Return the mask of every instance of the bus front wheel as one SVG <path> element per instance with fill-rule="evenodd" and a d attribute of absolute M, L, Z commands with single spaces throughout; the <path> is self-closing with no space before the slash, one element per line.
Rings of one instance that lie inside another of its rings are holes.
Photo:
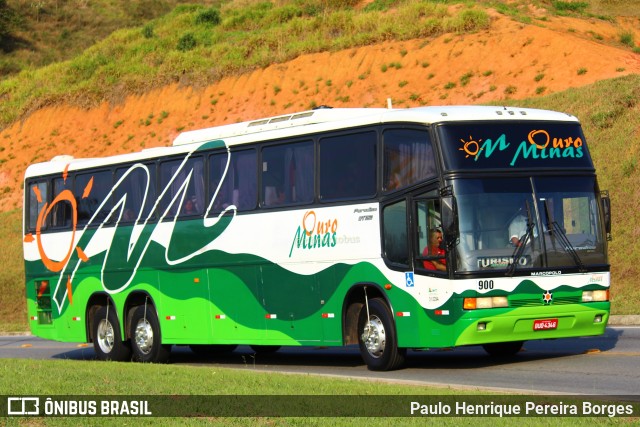
<path fill-rule="evenodd" d="M 366 305 L 362 307 L 358 321 L 358 341 L 361 354 L 364 361 L 370 370 L 379 371 L 385 371 L 399 368 L 403 364 L 406 350 L 397 347 L 397 337 L 391 313 L 385 302 L 379 298 L 374 298 L 368 301 L 368 311 Z"/>
<path fill-rule="evenodd" d="M 93 319 L 93 338 L 94 350 L 99 360 L 126 361 L 131 359 L 131 351 L 128 340 L 123 342 L 118 319 L 113 307 L 109 307 L 101 306 L 95 313 Z"/>
<path fill-rule="evenodd" d="M 131 319 L 131 342 L 134 360 L 141 362 L 156 363 L 163 363 L 168 361 L 171 349 L 171 345 L 163 345 L 161 341 L 161 335 L 159 322 L 153 306 L 137 306 L 134 310 Z"/>

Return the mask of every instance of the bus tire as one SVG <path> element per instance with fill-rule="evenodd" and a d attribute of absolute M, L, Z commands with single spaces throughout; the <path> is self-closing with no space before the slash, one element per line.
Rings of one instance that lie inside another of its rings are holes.
<path fill-rule="evenodd" d="M 237 347 L 237 345 L 230 344 L 220 345 L 198 344 L 193 344 L 189 346 L 192 351 L 196 354 L 200 356 L 209 357 L 229 353 L 234 351 Z"/>
<path fill-rule="evenodd" d="M 492 357 L 498 357 L 502 358 L 515 356 L 522 348 L 524 343 L 523 341 L 517 341 L 515 342 L 511 342 L 495 343 L 487 344 L 483 345 L 483 349 Z"/>
<path fill-rule="evenodd" d="M 93 329 L 92 333 L 94 349 L 98 359 L 106 361 L 126 361 L 131 360 L 131 350 L 129 341 L 122 341 L 122 335 L 118 319 L 114 307 L 109 307 L 101 306 L 95 312 L 92 323 Z"/>
<path fill-rule="evenodd" d="M 274 353 L 280 350 L 281 346 L 275 345 L 251 345 L 250 347 L 255 353 L 260 354 L 269 354 Z"/>
<path fill-rule="evenodd" d="M 157 315 L 153 306 L 148 305 L 144 306 L 136 306 L 133 312 L 131 319 L 131 344 L 134 360 L 147 363 L 164 363 L 168 361 L 171 349 L 171 345 L 163 345 L 161 339 L 161 331 Z"/>
<path fill-rule="evenodd" d="M 367 307 L 363 305 L 358 320 L 358 341 L 361 355 L 369 370 L 378 371 L 385 371 L 397 369 L 404 363 L 406 349 L 400 349 L 397 345 L 397 336 L 391 313 L 386 303 L 381 298 L 374 298 L 368 301 L 369 315 L 367 319 Z"/>

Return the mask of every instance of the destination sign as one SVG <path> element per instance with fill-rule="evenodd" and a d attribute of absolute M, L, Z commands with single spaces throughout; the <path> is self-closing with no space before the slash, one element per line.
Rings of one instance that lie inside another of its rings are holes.
<path fill-rule="evenodd" d="M 527 122 L 505 123 L 496 121 L 468 124 L 447 124 L 437 127 L 445 159 L 445 166 L 447 170 L 481 169 L 556 168 L 594 168 L 586 147 L 584 135 L 579 124 L 571 122 Z"/>

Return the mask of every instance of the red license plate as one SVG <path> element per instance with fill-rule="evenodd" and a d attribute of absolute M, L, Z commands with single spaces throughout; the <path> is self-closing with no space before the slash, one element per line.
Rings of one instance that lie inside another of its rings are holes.
<path fill-rule="evenodd" d="M 542 330 L 547 330 L 556 329 L 558 325 L 558 319 L 543 319 L 539 320 L 534 320 L 533 326 L 533 330 L 535 331 Z"/>

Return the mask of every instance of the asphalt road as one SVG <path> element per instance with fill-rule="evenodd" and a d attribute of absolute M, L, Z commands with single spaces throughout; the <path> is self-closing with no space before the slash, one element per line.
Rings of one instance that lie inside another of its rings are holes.
<path fill-rule="evenodd" d="M 479 346 L 442 350 L 410 351 L 404 369 L 391 372 L 370 372 L 362 362 L 357 347 L 337 348 L 286 347 L 273 354 L 257 354 L 249 347 L 242 346 L 231 353 L 208 358 L 195 355 L 188 347 L 173 346 L 171 364 L 205 365 L 278 372 L 309 373 L 321 375 L 375 379 L 386 381 L 482 390 L 491 389 L 543 393 L 613 395 L 636 395 L 640 401 L 640 327 L 608 327 L 604 336 L 596 337 L 526 342 L 523 350 L 514 359 L 498 360 L 489 357 Z M 47 341 L 31 336 L 1 336 L 0 341 L 0 358 L 92 360 L 95 355 L 91 344 L 72 344 Z"/>

